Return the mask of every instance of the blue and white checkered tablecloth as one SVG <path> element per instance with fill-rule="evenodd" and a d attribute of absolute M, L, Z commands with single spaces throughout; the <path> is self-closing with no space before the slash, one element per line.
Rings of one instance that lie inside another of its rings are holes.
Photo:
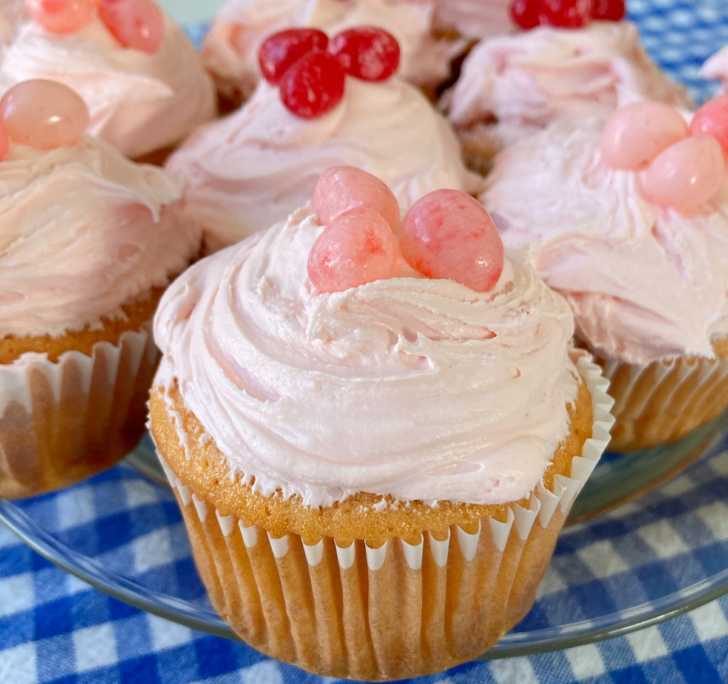
<path fill-rule="evenodd" d="M 269 659 L 239 643 L 205 635 L 138 610 L 105 595 L 49 564 L 0 526 L 0 684 L 123 682 L 179 684 L 189 682 L 271 684 L 327 681 Z M 694 465 L 689 472 L 638 504 L 630 504 L 604 518 L 598 525 L 584 525 L 563 536 L 536 609 L 526 619 L 526 627 L 538 628 L 563 612 L 591 617 L 590 611 L 608 610 L 621 601 L 648 601 L 686 578 L 697 579 L 724 566 L 725 550 L 716 552 L 715 540 L 728 541 L 728 454 L 722 453 Z M 516 683 L 624 682 L 697 683 L 728 682 L 728 596 L 659 625 L 610 640 L 546 654 L 465 665 L 444 674 L 417 680 L 434 684 L 497 682 Z M 152 585 L 192 595 L 200 590 L 175 504 L 150 498 L 132 484 L 138 476 L 122 466 L 64 494 L 44 498 L 28 505 L 41 518 L 53 523 L 69 543 L 78 543 L 115 565 L 126 564 Z M 640 26 L 646 47 L 663 67 L 688 85 L 697 101 L 707 98 L 716 86 L 699 80 L 698 70 L 704 59 L 728 42 L 728 0 L 630 0 L 630 15 Z"/>

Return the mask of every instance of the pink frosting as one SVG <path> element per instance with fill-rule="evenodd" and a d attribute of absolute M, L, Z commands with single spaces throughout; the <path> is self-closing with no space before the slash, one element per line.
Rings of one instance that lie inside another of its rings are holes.
<path fill-rule="evenodd" d="M 257 56 L 260 43 L 273 32 L 294 26 L 311 26 L 320 28 L 332 35 L 343 29 L 359 25 L 376 25 L 385 27 L 398 39 L 402 53 L 400 72 L 402 77 L 418 85 L 435 86 L 446 79 L 450 74 L 449 63 L 465 46 L 462 41 L 437 40 L 433 35 L 433 0 L 228 0 L 219 13 L 205 42 L 203 53 L 205 64 L 215 76 L 222 91 L 230 93 L 239 92 L 246 98 L 253 91 L 260 77 Z"/>
<path fill-rule="evenodd" d="M 85 99 L 91 113 L 90 133 L 103 138 L 132 158 L 175 144 L 198 126 L 214 117 L 216 109 L 214 89 L 195 48 L 175 23 L 167 18 L 164 41 L 159 51 L 153 55 L 121 47 L 101 21 L 96 19 L 77 33 L 65 36 L 49 33 L 18 10 L 23 0 L 4 0 L 0 9 L 0 92 L 20 81 L 33 78 L 47 78 L 62 82 L 74 89 Z"/>
<path fill-rule="evenodd" d="M 159 168 L 131 163 L 109 145 L 87 137 L 78 146 L 45 152 L 14 146 L 9 158 L 0 163 L 0 336 L 56 335 L 98 324 L 101 318 L 121 315 L 121 306 L 157 286 L 165 286 L 170 277 L 182 271 L 199 250 L 199 233 L 181 221 L 175 206 L 181 196 L 181 186 Z"/>
<path fill-rule="evenodd" d="M 495 217 L 507 247 L 523 250 L 541 277 L 567 297 L 575 313 L 578 333 L 588 344 L 609 357 L 643 365 L 655 360 L 685 354 L 713 357 L 712 339 L 728 334 L 728 182 L 703 214 L 688 217 L 671 210 L 662 210 L 644 200 L 634 172 L 609 169 L 601 160 L 600 140 L 606 117 L 596 115 L 575 121 L 559 120 L 547 129 L 506 149 L 497 156 L 482 201 Z"/>
<path fill-rule="evenodd" d="M 442 499 L 480 503 L 511 502 L 526 495 L 538 484 L 556 448 L 570 428 L 566 405 L 577 397 L 577 373 L 568 356 L 574 321 L 565 300 L 544 285 L 529 267 L 509 260 L 493 292 L 480 294 L 449 280 L 431 280 L 404 275 L 331 294 L 314 295 L 306 274 L 309 251 L 322 230 L 311 210 L 301 209 L 283 223 L 201 261 L 182 275 L 165 294 L 155 320 L 155 338 L 164 355 L 156 385 L 165 387 L 176 378 L 185 405 L 193 411 L 237 475 L 255 479 L 255 488 L 267 495 L 278 489 L 312 506 L 327 505 L 360 491 L 428 501 Z"/>
<path fill-rule="evenodd" d="M 688 102 L 685 91 L 660 71 L 647 55 L 641 45 L 636 27 L 632 23 L 624 22 L 594 22 L 584 29 L 571 30 L 546 27 L 483 41 L 476 46 L 465 61 L 461 75 L 455 87 L 444 96 L 443 104 L 451 120 L 458 129 L 474 130 L 488 139 L 497 150 L 547 125 L 559 116 L 588 114 L 596 108 L 612 109 L 634 99 L 652 99 L 686 107 Z"/>
<path fill-rule="evenodd" d="M 167 168 L 187 181 L 186 215 L 202 226 L 210 249 L 217 249 L 272 225 L 309 200 L 319 174 L 332 165 L 346 164 L 363 168 L 388 183 L 396 194 L 403 211 L 426 192 L 443 187 L 478 192 L 482 180 L 467 172 L 461 160 L 459 145 L 447 121 L 434 110 L 424 96 L 414 87 L 395 77 L 384 83 L 369 83 L 348 77 L 343 102 L 328 114 L 312 120 L 301 119 L 290 113 L 281 103 L 278 90 L 262 81 L 255 94 L 238 112 L 200 129 L 169 160 Z"/>

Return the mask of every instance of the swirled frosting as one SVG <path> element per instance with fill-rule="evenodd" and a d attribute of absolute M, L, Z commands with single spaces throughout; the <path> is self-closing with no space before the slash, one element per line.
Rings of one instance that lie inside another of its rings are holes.
<path fill-rule="evenodd" d="M 272 33 L 293 26 L 309 26 L 319 28 L 333 35 L 343 29 L 361 25 L 383 26 L 398 39 L 402 51 L 400 73 L 402 77 L 418 85 L 434 87 L 449 76 L 451 59 L 465 48 L 463 41 L 438 39 L 433 36 L 434 0 L 229 0 L 220 11 L 205 41 L 203 52 L 204 63 L 215 77 L 222 92 L 231 95 L 238 92 L 247 98 L 253 91 L 260 78 L 257 56 L 261 42 Z"/>
<path fill-rule="evenodd" d="M 58 335 L 98 324 L 101 318 L 120 315 L 122 305 L 146 294 L 153 287 L 166 285 L 170 277 L 182 270 L 199 251 L 199 233 L 181 221 L 174 206 L 181 196 L 181 186 L 159 168 L 131 163 L 104 142 L 87 137 L 78 146 L 42 152 L 14 145 L 8 158 L 0 163 L 0 336 Z"/>
<path fill-rule="evenodd" d="M 560 120 L 545 130 L 510 147 L 497 155 L 482 201 L 493 214 L 508 248 L 523 250 L 541 277 L 567 297 L 575 313 L 578 333 L 591 346 L 607 356 L 640 365 L 659 359 L 684 354 L 713 357 L 712 340 L 728 333 L 728 182 L 703 214 L 688 216 L 647 203 L 638 189 L 636 173 L 609 169 L 601 160 L 600 139 L 606 117 L 595 115 L 574 121 Z"/>
<path fill-rule="evenodd" d="M 482 41 L 469 53 L 456 86 L 444 96 L 443 105 L 457 129 L 480 128 L 479 133 L 487 137 L 496 150 L 544 127 L 559 116 L 588 114 L 599 108 L 611 110 L 634 99 L 652 99 L 687 107 L 688 101 L 683 89 L 663 74 L 647 55 L 641 45 L 636 27 L 632 23 L 624 22 L 592 22 L 587 28 L 575 30 L 545 27 Z"/>
<path fill-rule="evenodd" d="M 368 83 L 348 77 L 343 102 L 325 116 L 311 120 L 301 119 L 290 113 L 281 103 L 278 90 L 262 81 L 253 97 L 237 113 L 199 129 L 169 160 L 167 168 L 187 182 L 185 211 L 189 217 L 203 227 L 208 247 L 214 249 L 230 244 L 283 219 L 308 200 L 320 173 L 334 165 L 346 164 L 363 168 L 388 183 L 405 209 L 423 194 L 441 187 L 477 191 L 482 181 L 464 169 L 458 143 L 447 121 L 435 111 L 417 89 L 395 77 L 384 83 Z"/>
<path fill-rule="evenodd" d="M 176 379 L 183 401 L 204 426 L 237 475 L 255 478 L 255 487 L 267 496 L 278 489 L 312 506 L 327 505 L 362 491 L 410 500 L 446 500 L 480 503 L 508 502 L 524 497 L 539 482 L 554 452 L 570 428 L 566 406 L 576 398 L 578 378 L 568 355 L 574 320 L 565 301 L 539 281 L 530 268 L 507 260 L 502 278 L 490 294 L 477 293 L 452 281 L 417 278 L 403 265 L 401 277 L 377 281 L 339 293 L 314 295 L 307 277 L 307 255 L 322 229 L 311 212 L 302 208 L 281 224 L 203 260 L 182 275 L 165 294 L 155 320 L 155 337 L 165 357 L 156 383 L 163 386 Z"/>
<path fill-rule="evenodd" d="M 0 36 L 7 36 L 5 40 L 0 39 L 0 92 L 25 79 L 46 78 L 62 82 L 75 90 L 83 97 L 91 113 L 90 134 L 101 137 L 130 157 L 138 157 L 176 143 L 201 124 L 213 118 L 216 110 L 214 88 L 194 47 L 175 23 L 166 17 L 165 36 L 161 48 L 153 55 L 121 46 L 98 18 L 76 33 L 64 36 L 49 33 L 17 9 L 22 0 L 5 0 L 0 7 Z"/>
<path fill-rule="evenodd" d="M 462 35 L 472 39 L 478 39 L 487 38 L 508 33 L 515 28 L 510 16 L 510 8 L 511 0 L 435 0 L 435 18 L 438 25 L 444 28 L 456 30 Z"/>

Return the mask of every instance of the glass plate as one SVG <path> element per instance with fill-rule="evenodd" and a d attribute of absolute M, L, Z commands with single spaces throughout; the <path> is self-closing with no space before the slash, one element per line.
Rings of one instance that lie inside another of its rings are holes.
<path fill-rule="evenodd" d="M 631 455 L 607 454 L 575 505 L 569 527 L 564 530 L 532 611 L 514 631 L 504 637 L 485 657 L 491 658 L 522 655 L 591 642 L 657 623 L 728 593 L 728 416 L 724 416 L 673 445 Z M 0 519 L 40 554 L 99 589 L 140 608 L 201 631 L 230 638 L 234 636 L 212 609 L 196 572 L 185 530 L 175 500 L 162 477 L 148 442 L 143 442 L 125 463 L 71 489 L 22 502 L 0 501 Z M 715 86 L 699 79 L 698 67 L 710 54 L 728 42 L 728 15 L 717 0 L 630 0 L 631 17 L 639 24 L 645 46 L 663 67 L 687 84 L 697 101 L 705 99 Z M 187 24 L 191 36 L 199 42 L 206 22 L 223 0 L 161 0 L 169 11 Z"/>
<path fill-rule="evenodd" d="M 573 513 L 579 518 L 589 518 L 599 511 L 618 505 L 614 510 L 584 523 L 570 524 L 560 536 L 554 560 L 543 582 L 537 602 L 525 620 L 484 656 L 488 658 L 522 655 L 591 642 L 653 624 L 700 605 L 728 591 L 728 414 L 670 446 L 627 455 L 607 454 L 580 497 Z M 177 505 L 158 467 L 147 438 L 123 464 L 65 491 L 21 502 L 0 501 L 0 520 L 44 557 L 110 595 L 152 613 L 213 635 L 235 637 L 212 609 L 198 577 Z M 683 467 L 684 472 L 660 488 L 654 488 Z M 622 503 L 640 493 L 639 502 Z"/>

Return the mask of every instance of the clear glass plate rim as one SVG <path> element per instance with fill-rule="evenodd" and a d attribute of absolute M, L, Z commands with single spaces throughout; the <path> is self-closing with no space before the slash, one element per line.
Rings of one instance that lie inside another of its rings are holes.
<path fill-rule="evenodd" d="M 480 658 L 491 659 L 530 655 L 582 645 L 630 633 L 659 623 L 699 607 L 728 593 L 728 567 L 718 573 L 662 598 L 640 604 L 590 620 L 525 632 L 511 632 Z M 213 611 L 199 608 L 192 611 L 184 600 L 165 594 L 153 594 L 128 578 L 106 570 L 94 559 L 69 551 L 63 544 L 33 522 L 32 518 L 9 501 L 0 501 L 0 521 L 33 550 L 63 570 L 75 576 L 96 589 L 130 605 L 176 623 L 216 636 L 233 639 L 238 638 Z"/>

